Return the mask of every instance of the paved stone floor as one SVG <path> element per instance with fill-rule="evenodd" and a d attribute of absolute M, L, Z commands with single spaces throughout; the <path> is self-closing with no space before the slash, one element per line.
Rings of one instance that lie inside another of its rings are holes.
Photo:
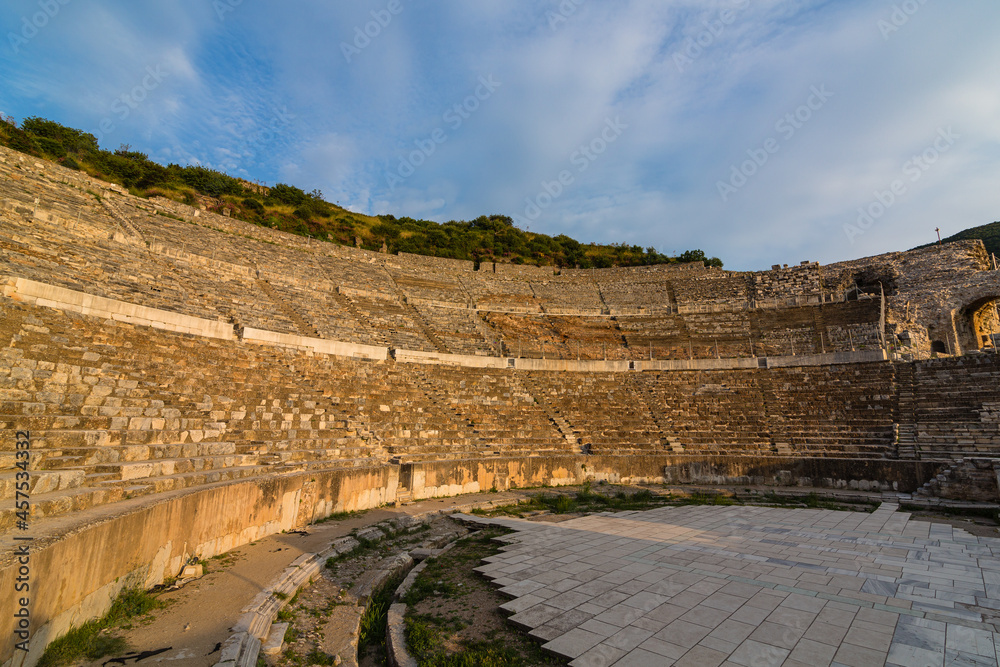
<path fill-rule="evenodd" d="M 582 517 L 555 524 L 505 518 L 469 520 L 503 525 L 518 531 L 504 538 L 509 545 L 478 569 L 514 598 L 503 607 L 515 613 L 510 619 L 544 642 L 544 647 L 572 659 L 572 667 L 691 666 L 892 666 L 998 665 L 1000 637 L 1000 539 L 979 538 L 947 525 L 913 521 L 894 504 L 884 503 L 873 513 L 751 507 L 688 506 Z"/>

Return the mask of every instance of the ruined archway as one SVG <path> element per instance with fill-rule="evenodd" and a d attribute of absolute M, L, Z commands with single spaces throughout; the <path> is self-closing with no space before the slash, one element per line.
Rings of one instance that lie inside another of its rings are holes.
<path fill-rule="evenodd" d="M 959 343 L 963 350 L 995 349 L 996 341 L 1000 334 L 1000 292 L 978 299 L 961 308 L 957 309 L 955 313 L 955 328 Z"/>

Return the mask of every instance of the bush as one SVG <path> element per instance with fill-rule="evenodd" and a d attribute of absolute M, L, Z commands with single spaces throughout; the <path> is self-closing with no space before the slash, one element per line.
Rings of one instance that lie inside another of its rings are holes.
<path fill-rule="evenodd" d="M 243 187 L 238 180 L 221 172 L 198 166 L 178 167 L 172 164 L 169 170 L 178 172 L 180 180 L 200 193 L 214 197 L 220 197 L 224 195 L 242 196 L 243 192 Z"/>
<path fill-rule="evenodd" d="M 278 183 L 270 189 L 268 199 L 276 203 L 292 206 L 300 206 L 305 203 L 309 198 L 307 194 L 302 190 L 296 187 L 287 185 L 282 183 Z"/>
<path fill-rule="evenodd" d="M 47 155 L 58 159 L 67 156 L 67 149 L 58 141 L 45 137 L 36 137 L 36 142 L 43 152 Z"/>
<path fill-rule="evenodd" d="M 35 138 L 17 127 L 4 124 L 1 132 L 6 135 L 4 139 L 4 144 L 11 149 L 34 156 L 39 156 L 41 152 Z"/>
<path fill-rule="evenodd" d="M 265 213 L 265 208 L 259 201 L 249 198 L 245 198 L 241 201 L 241 205 L 246 209 L 258 215 L 261 215 Z"/>
<path fill-rule="evenodd" d="M 64 126 L 56 122 L 37 117 L 27 117 L 20 126 L 23 131 L 36 137 L 51 140 L 62 146 L 64 150 L 72 152 L 90 152 L 99 150 L 97 140 L 94 135 Z"/>

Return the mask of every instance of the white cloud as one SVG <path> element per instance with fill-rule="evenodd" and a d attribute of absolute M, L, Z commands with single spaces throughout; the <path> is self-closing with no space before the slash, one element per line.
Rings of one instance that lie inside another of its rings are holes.
<path fill-rule="evenodd" d="M 573 151 L 598 136 L 606 119 L 619 117 L 630 127 L 532 223 L 532 230 L 571 234 L 582 241 L 627 242 L 671 252 L 697 247 L 723 258 L 731 268 L 756 268 L 808 259 L 830 261 L 924 243 L 927 229 L 973 226 L 998 218 L 993 172 L 1000 153 L 1000 93 L 995 80 L 1000 50 L 993 33 L 1000 7 L 987 0 L 948 5 L 930 1 L 885 39 L 877 24 L 893 11 L 886 3 L 758 0 L 578 2 L 576 11 L 550 27 L 556 0 L 410 3 L 348 64 L 340 48 L 384 3 L 332 4 L 312 0 L 292 8 L 244 3 L 220 20 L 205 3 L 184 0 L 178 9 L 96 0 L 86 6 L 73 3 L 6 73 L 0 106 L 19 116 L 38 114 L 87 128 L 106 116 L 113 101 L 140 83 L 146 66 L 161 65 L 171 76 L 115 131 L 113 140 L 130 142 L 165 160 L 194 161 L 270 182 L 283 179 L 360 211 L 447 220 L 493 213 L 522 214 L 527 199 L 572 164 Z M 906 161 L 950 125 L 962 139 L 869 230 L 850 245 L 841 229 L 876 192 L 898 178 Z M 774 122 L 804 103 L 812 87 L 825 85 L 835 93 L 727 203 L 722 201 L 715 185 L 767 139 L 778 135 Z M 384 175 L 437 127 L 447 131 L 447 140 L 404 182 L 391 188 Z M 443 114 L 470 94 L 484 75 L 492 75 L 503 84 L 456 128 L 444 123 Z M 701 40 L 689 62 L 674 58 L 693 42 Z M 734 9 L 731 22 L 720 24 L 723 9 Z"/>

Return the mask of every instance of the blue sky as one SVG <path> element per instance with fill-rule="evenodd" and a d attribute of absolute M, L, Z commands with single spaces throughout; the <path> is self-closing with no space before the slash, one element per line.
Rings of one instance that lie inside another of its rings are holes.
<path fill-rule="evenodd" d="M 1000 219 L 996 169 L 1000 155 L 1000 4 L 993 0 L 962 1 L 678 0 L 501 0 L 418 2 L 411 0 L 269 3 L 251 0 L 182 0 L 142 3 L 106 0 L 7 0 L 0 16 L 0 111 L 19 120 L 35 114 L 96 133 L 105 149 L 128 143 L 162 162 L 197 163 L 268 183 L 289 182 L 356 211 L 448 221 L 501 212 L 534 231 L 569 235 L 581 241 L 649 245 L 669 254 L 697 247 L 722 258 L 729 269 L 758 269 L 805 260 L 830 262 L 912 247 L 972 226 Z"/>

